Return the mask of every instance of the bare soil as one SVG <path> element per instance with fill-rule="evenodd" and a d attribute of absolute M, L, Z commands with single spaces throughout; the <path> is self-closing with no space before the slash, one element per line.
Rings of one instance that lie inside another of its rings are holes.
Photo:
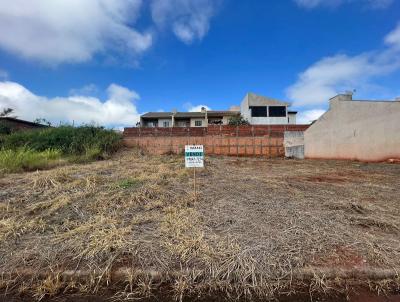
<path fill-rule="evenodd" d="M 289 297 L 319 297 L 320 301 L 329 301 L 332 296 L 346 299 L 364 294 L 386 299 L 385 294 L 399 294 L 400 278 L 396 273 L 400 268 L 400 165 L 387 163 L 373 164 L 344 161 L 298 160 L 215 157 L 207 158 L 206 168 L 197 172 L 198 196 L 193 195 L 193 170 L 184 168 L 183 158 L 179 156 L 152 156 L 130 149 L 118 153 L 113 159 L 84 165 L 70 165 L 46 171 L 7 175 L 0 179 L 0 290 L 3 296 L 41 300 L 104 295 L 115 300 L 161 297 L 177 300 L 209 299 L 214 293 L 226 299 L 261 300 Z"/>

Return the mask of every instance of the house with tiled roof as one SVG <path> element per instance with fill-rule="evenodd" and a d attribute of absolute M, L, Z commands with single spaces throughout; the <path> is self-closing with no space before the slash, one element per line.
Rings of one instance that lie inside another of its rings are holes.
<path fill-rule="evenodd" d="M 256 125 L 275 125 L 296 124 L 296 116 L 297 112 L 288 110 L 289 103 L 270 98 L 257 95 L 253 93 L 248 93 L 242 101 L 240 106 L 233 106 L 230 110 L 222 111 L 207 110 L 206 108 L 202 108 L 200 112 L 178 112 L 174 110 L 170 112 L 148 112 L 140 117 L 140 127 L 206 127 L 209 125 L 228 125 L 230 118 L 236 118 L 241 116 L 251 124 Z"/>

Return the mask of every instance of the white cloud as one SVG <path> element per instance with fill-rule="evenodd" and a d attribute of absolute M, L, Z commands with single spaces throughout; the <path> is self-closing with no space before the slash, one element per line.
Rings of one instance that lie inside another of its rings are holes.
<path fill-rule="evenodd" d="M 315 7 L 321 6 L 336 7 L 343 4 L 357 2 L 361 3 L 372 9 L 384 9 L 389 7 L 394 1 L 395 0 L 294 0 L 298 5 L 304 7 L 308 9 L 317 8 Z"/>
<path fill-rule="evenodd" d="M 343 1 L 341 0 L 294 0 L 298 5 L 307 8 L 314 8 L 321 5 L 335 6 L 340 4 Z"/>
<path fill-rule="evenodd" d="M 384 9 L 389 7 L 394 1 L 395 0 L 366 0 L 368 3 L 369 7 L 376 9 Z"/>
<path fill-rule="evenodd" d="M 96 95 L 99 91 L 98 87 L 95 84 L 91 83 L 93 84 L 88 84 L 80 88 L 76 88 L 70 89 L 69 94 L 69 95 L 76 96 L 76 95 L 83 96 L 91 96 Z"/>
<path fill-rule="evenodd" d="M 157 25 L 162 28 L 166 27 L 171 28 L 175 35 L 182 41 L 187 44 L 189 44 L 196 40 L 202 40 L 209 30 L 210 24 L 210 20 L 214 15 L 219 5 L 220 0 L 152 0 L 151 6 L 152 18 Z"/>
<path fill-rule="evenodd" d="M 0 48 L 11 53 L 26 59 L 40 62 L 53 66 L 63 63 L 73 63 L 89 61 L 97 54 L 103 54 L 105 63 L 120 61 L 119 57 L 123 56 L 125 65 L 128 57 L 134 66 L 138 64 L 138 57 L 150 48 L 157 32 L 154 28 L 155 23 L 158 29 L 168 28 L 182 41 L 189 44 L 196 40 L 201 40 L 208 33 L 211 18 L 215 15 L 217 8 L 222 0 L 79 0 L 38 0 L 32 1 L 15 0 L 11 1 L 0 1 Z M 137 24 L 139 20 L 141 11 L 145 8 L 150 8 L 152 20 L 143 22 L 140 27 L 147 26 L 148 30 L 139 30 Z"/>
<path fill-rule="evenodd" d="M 212 110 L 209 106 L 200 104 L 201 105 L 194 105 L 190 102 L 187 102 L 183 104 L 183 107 L 186 111 L 191 112 L 200 112 L 202 107 L 206 108 L 206 110 Z"/>
<path fill-rule="evenodd" d="M 311 109 L 313 110 L 302 111 L 304 112 L 299 112 L 296 122 L 299 124 L 308 124 L 316 120 L 326 112 L 326 110 L 320 109 Z"/>
<path fill-rule="evenodd" d="M 400 69 L 400 24 L 396 29 L 387 35 L 385 39 L 386 47 L 382 50 L 364 53 L 354 56 L 350 56 L 341 54 L 330 57 L 323 58 L 312 65 L 299 75 L 298 81 L 288 88 L 286 92 L 288 97 L 293 101 L 295 106 L 314 105 L 326 104 L 329 98 L 333 97 L 337 93 L 355 89 L 359 92 L 367 91 L 372 85 L 371 80 L 376 77 L 388 74 Z"/>
<path fill-rule="evenodd" d="M 208 111 L 212 109 L 209 106 L 205 105 L 196 105 L 194 106 L 190 105 L 187 110 L 190 112 L 201 112 L 201 109 L 204 107 L 207 111 L 208 109 Z"/>
<path fill-rule="evenodd" d="M 103 103 L 99 98 L 84 96 L 74 96 L 49 98 L 36 95 L 23 86 L 16 82 L 0 82 L 0 108 L 13 108 L 16 115 L 20 118 L 32 121 L 38 118 L 44 118 L 56 124 L 60 122 L 65 122 L 78 124 L 87 123 L 95 123 L 100 125 L 118 127 L 135 125 L 139 119 L 139 115 L 135 103 L 140 97 L 136 92 L 115 84 L 111 84 L 107 90 L 108 98 Z"/>
<path fill-rule="evenodd" d="M 152 45 L 152 35 L 148 33 L 142 33 L 127 24 L 132 24 L 137 20 L 142 3 L 142 0 L 59 0 L 38 0 L 34 1 L 14 0 L 13 1 L 0 1 L 0 47 L 7 51 L 17 54 L 22 57 L 35 60 L 49 64 L 57 64 L 67 62 L 81 62 L 89 60 L 97 53 L 104 52 L 108 50 L 136 55 L 140 54 Z"/>
<path fill-rule="evenodd" d="M 385 42 L 386 44 L 395 48 L 400 48 L 400 22 L 395 29 L 385 37 Z"/>

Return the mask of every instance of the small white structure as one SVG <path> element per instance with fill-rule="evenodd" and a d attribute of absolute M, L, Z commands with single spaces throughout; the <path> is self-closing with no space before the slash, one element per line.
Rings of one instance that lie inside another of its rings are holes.
<path fill-rule="evenodd" d="M 285 131 L 284 134 L 285 157 L 292 158 L 300 159 L 304 159 L 304 131 Z"/>
<path fill-rule="evenodd" d="M 330 109 L 304 132 L 305 149 L 305 158 L 311 158 L 336 159 L 345 159 L 365 161 L 381 161 L 400 158 L 400 101 L 369 101 L 353 100 L 351 94 L 343 94 L 335 97 L 330 100 Z"/>

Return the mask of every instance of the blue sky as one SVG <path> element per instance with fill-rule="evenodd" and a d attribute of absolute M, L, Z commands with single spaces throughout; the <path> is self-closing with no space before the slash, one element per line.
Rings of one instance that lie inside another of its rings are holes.
<path fill-rule="evenodd" d="M 0 1 L 0 107 L 13 107 L 18 116 L 26 119 L 45 118 L 56 123 L 60 121 L 81 123 L 90 122 L 116 127 L 135 125 L 139 115 L 148 111 L 190 110 L 204 104 L 212 109 L 227 109 L 232 105 L 238 105 L 248 91 L 292 102 L 292 109 L 299 110 L 300 122 L 309 122 L 327 109 L 328 99 L 337 93 L 356 89 L 355 99 L 394 99 L 400 95 L 400 0 L 282 0 L 278 1 L 254 0 L 242 1 L 232 0 L 35 0 L 28 2 L 21 0 L 7 1 Z"/>

